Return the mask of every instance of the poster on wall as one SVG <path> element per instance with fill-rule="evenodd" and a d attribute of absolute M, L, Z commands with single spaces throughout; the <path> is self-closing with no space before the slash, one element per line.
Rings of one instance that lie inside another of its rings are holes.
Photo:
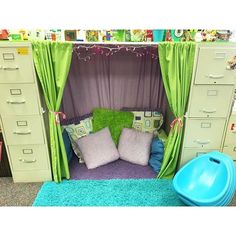
<path fill-rule="evenodd" d="M 76 41 L 76 30 L 65 30 L 64 32 L 64 36 L 66 41 Z"/>

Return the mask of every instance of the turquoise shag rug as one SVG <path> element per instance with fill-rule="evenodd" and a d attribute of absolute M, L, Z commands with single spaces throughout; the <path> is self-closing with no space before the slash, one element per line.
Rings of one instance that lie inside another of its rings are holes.
<path fill-rule="evenodd" d="M 111 180 L 65 180 L 60 183 L 50 182 L 45 182 L 38 193 L 33 205 L 34 206 L 185 206 L 178 197 L 172 186 L 172 180 L 148 179 L 113 179 Z"/>

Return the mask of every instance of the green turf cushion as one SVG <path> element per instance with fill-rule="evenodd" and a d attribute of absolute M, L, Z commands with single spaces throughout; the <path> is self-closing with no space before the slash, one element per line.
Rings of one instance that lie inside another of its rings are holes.
<path fill-rule="evenodd" d="M 112 138 L 115 144 L 118 145 L 120 135 L 123 128 L 132 128 L 132 125 L 134 116 L 132 112 L 121 111 L 117 111 L 109 109 L 103 108 L 97 108 L 93 110 L 93 131 L 96 132 L 106 127 L 108 127 L 110 130 Z"/>

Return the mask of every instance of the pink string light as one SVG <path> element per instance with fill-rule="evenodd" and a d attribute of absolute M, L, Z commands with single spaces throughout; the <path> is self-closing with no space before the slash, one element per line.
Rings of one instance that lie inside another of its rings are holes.
<path fill-rule="evenodd" d="M 152 59 L 157 60 L 158 58 L 157 53 L 156 53 L 151 52 L 151 50 L 156 51 L 158 47 L 154 46 L 145 46 L 139 45 L 135 46 L 131 45 L 113 45 L 109 47 L 104 45 L 74 45 L 73 51 L 76 53 L 78 59 L 80 60 L 87 61 L 91 60 L 93 55 L 104 55 L 108 57 L 114 55 L 119 52 L 123 50 L 124 51 L 129 52 L 136 55 L 136 57 L 140 57 L 150 55 Z M 146 52 L 140 52 L 140 50 L 146 50 Z"/>

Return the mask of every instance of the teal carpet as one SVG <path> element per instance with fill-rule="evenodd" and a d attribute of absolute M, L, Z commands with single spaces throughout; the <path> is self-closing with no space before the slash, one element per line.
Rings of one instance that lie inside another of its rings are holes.
<path fill-rule="evenodd" d="M 42 186 L 32 206 L 182 206 L 184 205 L 179 199 L 172 186 L 172 180 L 146 179 L 114 179 L 110 180 L 65 180 L 61 183 L 49 182 L 45 182 Z"/>

